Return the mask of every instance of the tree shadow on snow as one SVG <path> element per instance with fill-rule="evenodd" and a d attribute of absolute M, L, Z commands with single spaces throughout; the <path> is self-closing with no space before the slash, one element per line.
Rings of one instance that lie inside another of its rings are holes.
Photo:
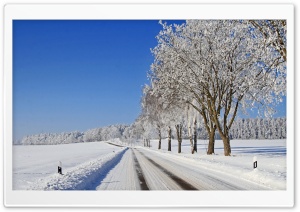
<path fill-rule="evenodd" d="M 266 147 L 232 147 L 232 151 L 236 151 L 240 153 L 249 154 L 270 154 L 280 156 L 286 156 L 286 147 L 278 146 L 268 146 Z"/>

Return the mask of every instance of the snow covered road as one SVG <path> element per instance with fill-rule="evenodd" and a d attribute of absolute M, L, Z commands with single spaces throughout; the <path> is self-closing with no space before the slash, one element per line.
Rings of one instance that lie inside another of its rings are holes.
<path fill-rule="evenodd" d="M 129 148 L 123 156 L 118 165 L 115 166 L 97 188 L 97 190 L 159 190 L 265 190 L 269 188 L 239 178 L 230 174 L 226 175 L 221 175 L 211 170 L 204 169 L 196 162 L 192 163 L 188 160 L 184 159 L 180 160 L 142 148 Z"/>
<path fill-rule="evenodd" d="M 131 150 L 127 149 L 121 160 L 119 162 L 114 168 L 110 170 L 105 179 L 102 180 L 101 184 L 97 186 L 96 190 L 140 190 L 140 183 L 133 158 Z"/>
<path fill-rule="evenodd" d="M 142 161 L 143 166 L 143 170 L 146 176 L 146 180 L 149 185 L 151 189 L 163 190 L 167 189 L 172 190 L 224 190 L 263 190 L 267 189 L 266 187 L 247 181 L 240 179 L 236 176 L 223 174 L 221 175 L 216 172 L 212 170 L 203 169 L 203 167 L 195 161 L 191 163 L 191 161 L 184 158 L 179 159 L 175 157 L 170 156 L 163 154 L 159 154 L 150 150 L 140 148 L 136 150 L 139 154 Z M 154 169 L 157 171 L 149 171 Z M 152 173 L 158 173 L 155 175 Z"/>
<path fill-rule="evenodd" d="M 155 146 L 150 148 L 138 146 L 131 147 L 123 146 L 121 142 L 98 142 L 61 145 L 14 146 L 13 190 L 19 190 L 285 190 L 286 184 L 285 141 L 237 141 L 233 146 L 233 157 L 227 157 L 220 155 L 222 148 L 216 148 L 217 154 L 209 156 L 205 154 L 205 145 L 199 141 L 199 152 L 190 155 L 188 141 L 184 141 L 183 152 L 179 154 L 174 151 L 166 151 L 164 145 L 162 150 L 156 150 Z M 259 160 L 258 168 L 254 170 L 251 166 L 253 155 L 258 156 Z M 63 176 L 57 173 L 57 161 L 63 161 Z M 250 144 L 253 145 L 251 152 L 248 151 Z M 260 151 L 266 148 L 270 151 Z"/>

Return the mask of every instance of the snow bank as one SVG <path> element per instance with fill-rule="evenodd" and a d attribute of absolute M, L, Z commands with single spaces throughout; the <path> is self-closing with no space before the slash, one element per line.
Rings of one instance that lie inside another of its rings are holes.
<path fill-rule="evenodd" d="M 92 170 L 88 172 L 87 168 L 90 163 L 96 169 L 105 164 L 108 160 L 113 159 L 114 156 L 120 155 L 119 152 L 125 149 L 125 147 L 114 146 L 106 143 L 107 142 L 93 142 L 89 143 L 79 143 L 56 145 L 21 145 L 13 146 L 13 190 L 42 189 L 46 188 L 50 189 L 51 183 L 62 181 L 61 184 L 66 182 L 72 179 L 72 173 L 74 178 L 82 179 L 85 176 L 79 176 L 82 175 L 90 176 Z M 62 162 L 62 171 L 64 175 L 57 175 L 58 160 Z M 97 171 L 104 173 L 101 169 Z M 46 186 L 49 181 L 49 188 Z M 67 188 L 71 189 L 73 188 L 69 187 Z"/>
<path fill-rule="evenodd" d="M 120 161 L 123 155 L 128 148 L 123 148 L 115 152 L 107 154 L 102 156 L 97 159 L 87 162 L 79 166 L 66 170 L 66 173 L 63 172 L 63 175 L 55 174 L 44 179 L 43 178 L 38 180 L 29 187 L 30 190 L 94 190 L 100 183 L 104 179 L 108 172 L 110 170 Z"/>

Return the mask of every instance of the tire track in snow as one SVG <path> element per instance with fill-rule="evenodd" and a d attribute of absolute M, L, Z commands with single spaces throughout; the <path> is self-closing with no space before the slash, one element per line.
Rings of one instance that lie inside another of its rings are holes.
<path fill-rule="evenodd" d="M 172 174 L 172 172 L 178 174 L 178 168 L 180 167 L 181 172 L 180 173 L 182 178 L 186 181 L 188 180 L 192 182 L 197 188 L 197 190 L 245 190 L 244 188 L 237 186 L 227 182 L 224 180 L 219 179 L 213 176 L 207 174 L 196 169 L 194 171 L 192 167 L 189 167 L 191 168 L 181 165 L 181 163 L 177 163 L 166 158 L 165 157 L 163 161 L 164 161 L 167 168 Z M 162 161 L 156 159 L 157 163 Z M 186 174 L 189 173 L 189 175 Z"/>
<path fill-rule="evenodd" d="M 139 162 L 138 161 L 136 156 L 133 150 L 131 149 L 135 165 L 136 170 L 138 177 L 138 178 L 140 182 L 141 190 L 149 190 L 148 186 L 145 180 L 143 172 Z"/>
<path fill-rule="evenodd" d="M 157 154 L 156 152 L 152 152 L 147 150 L 144 154 L 146 153 L 152 155 L 154 160 L 162 166 L 169 170 L 169 171 L 181 176 L 186 181 L 190 182 L 200 190 L 266 190 L 266 188 L 238 178 L 233 179 L 232 177 L 226 178 L 220 178 L 217 172 L 210 171 L 207 173 L 208 170 L 203 169 L 195 164 L 190 164 L 183 160 L 179 160 L 178 158 L 174 158 L 166 157 L 162 154 Z"/>
<path fill-rule="evenodd" d="M 164 173 L 168 176 L 178 185 L 184 190 L 199 190 L 196 187 L 192 186 L 192 185 L 181 178 L 169 171 L 154 161 L 148 157 L 143 153 L 138 150 L 137 150 L 141 155 L 158 168 Z"/>
<path fill-rule="evenodd" d="M 100 185 L 97 186 L 96 190 L 141 190 L 141 186 L 140 181 L 137 174 L 134 160 L 132 151 L 130 150 L 125 152 L 122 158 L 116 166 L 109 171 L 106 177 L 102 180 Z"/>

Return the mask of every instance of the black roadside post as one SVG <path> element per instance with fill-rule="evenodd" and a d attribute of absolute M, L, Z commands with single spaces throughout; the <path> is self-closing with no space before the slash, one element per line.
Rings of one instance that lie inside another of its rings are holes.
<path fill-rule="evenodd" d="M 257 167 L 257 158 L 258 157 L 254 156 L 253 161 L 253 168 L 256 169 Z"/>
<path fill-rule="evenodd" d="M 62 163 L 63 162 L 59 161 L 58 166 L 58 173 L 62 175 Z"/>

